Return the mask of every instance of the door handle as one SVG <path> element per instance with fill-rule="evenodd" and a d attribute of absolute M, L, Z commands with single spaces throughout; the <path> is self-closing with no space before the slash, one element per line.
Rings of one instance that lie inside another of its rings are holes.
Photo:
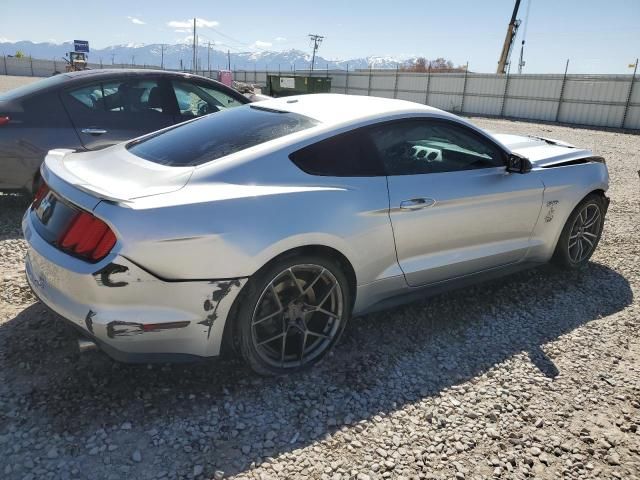
<path fill-rule="evenodd" d="M 107 133 L 106 129 L 97 128 L 93 128 L 89 127 L 91 128 L 84 128 L 80 131 L 83 133 L 93 135 L 95 136 L 100 135 Z"/>
<path fill-rule="evenodd" d="M 405 210 L 417 210 L 433 206 L 437 202 L 431 198 L 415 198 L 408 200 L 402 201 L 400 204 L 400 209 Z"/>

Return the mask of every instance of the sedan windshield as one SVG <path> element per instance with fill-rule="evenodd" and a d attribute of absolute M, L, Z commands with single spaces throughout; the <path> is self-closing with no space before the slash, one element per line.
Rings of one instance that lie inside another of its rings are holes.
<path fill-rule="evenodd" d="M 209 115 L 197 120 L 189 122 L 153 136 L 130 143 L 127 148 L 133 154 L 146 160 L 169 166 L 197 166 L 262 143 L 313 127 L 319 123 L 315 120 L 299 114 L 268 109 L 256 106 L 244 106 Z"/>

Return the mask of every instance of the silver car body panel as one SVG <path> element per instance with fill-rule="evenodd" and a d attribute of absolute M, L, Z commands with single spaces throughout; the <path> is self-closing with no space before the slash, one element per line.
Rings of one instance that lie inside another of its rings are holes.
<path fill-rule="evenodd" d="M 354 315 L 387 298 L 504 267 L 549 261 L 568 215 L 588 192 L 608 189 L 607 166 L 596 162 L 548 167 L 591 156 L 591 152 L 546 139 L 490 134 L 453 115 L 410 102 L 338 95 L 314 95 L 263 101 L 260 106 L 299 113 L 320 120 L 319 125 L 224 157 L 197 167 L 166 167 L 134 157 L 122 144 L 93 153 L 50 152 L 41 173 L 51 188 L 69 201 L 105 220 L 119 240 L 108 257 L 91 265 L 60 252 L 37 237 L 26 214 L 23 226 L 30 248 L 27 273 L 34 291 L 52 308 L 81 326 L 88 311 L 95 311 L 96 336 L 111 344 L 105 326 L 115 319 L 143 323 L 158 318 L 171 324 L 181 317 L 191 325 L 180 332 L 193 339 L 164 344 L 162 335 L 171 338 L 170 329 L 118 339 L 118 348 L 128 351 L 158 351 L 209 356 L 218 354 L 227 314 L 246 279 L 280 254 L 299 247 L 316 246 L 333 249 L 347 259 L 354 269 L 357 288 Z M 390 177 L 327 177 L 310 175 L 297 168 L 287 156 L 294 151 L 339 133 L 383 121 L 414 117 L 443 118 L 466 125 L 511 152 L 527 157 L 534 165 L 530 174 L 507 173 L 504 167 L 437 174 Z M 216 316 L 215 329 L 203 344 L 204 303 L 213 283 L 237 279 Z M 95 283 L 94 274 L 112 263 L 128 267 L 128 286 L 114 289 Z M 400 210 L 401 201 L 424 197 L 433 203 L 421 210 Z M 150 347 L 142 346 L 148 336 Z"/>

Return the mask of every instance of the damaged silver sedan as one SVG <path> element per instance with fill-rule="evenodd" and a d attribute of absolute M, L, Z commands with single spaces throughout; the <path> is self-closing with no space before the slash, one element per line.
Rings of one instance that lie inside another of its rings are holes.
<path fill-rule="evenodd" d="M 274 375 L 308 367 L 322 359 L 337 342 L 349 317 L 551 261 L 567 269 L 581 268 L 588 262 L 600 239 L 607 207 L 608 174 L 604 160 L 583 149 L 552 139 L 486 133 L 458 116 L 406 101 L 324 94 L 270 100 L 207 116 L 96 152 L 50 151 L 42 168 L 43 184 L 23 220 L 24 235 L 29 244 L 26 266 L 27 279 L 40 300 L 72 323 L 109 355 L 121 361 L 145 361 L 217 356 L 227 351 L 237 351 L 257 373 Z"/>

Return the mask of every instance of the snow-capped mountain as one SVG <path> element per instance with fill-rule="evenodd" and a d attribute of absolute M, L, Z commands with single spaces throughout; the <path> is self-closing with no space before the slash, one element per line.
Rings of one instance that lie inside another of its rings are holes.
<path fill-rule="evenodd" d="M 180 68 L 191 69 L 193 56 L 191 44 L 162 45 L 158 44 L 138 44 L 130 43 L 125 45 L 115 45 L 100 49 L 91 49 L 88 61 L 105 65 L 116 64 L 154 65 L 159 67 L 163 61 L 165 68 Z M 240 70 L 260 70 L 285 71 L 310 69 L 311 53 L 292 49 L 285 51 L 258 51 L 230 53 L 230 68 Z M 379 69 L 390 68 L 415 63 L 415 57 L 401 58 L 386 56 L 374 56 L 342 60 L 328 60 L 316 54 L 315 69 L 347 69 L 351 70 L 371 68 Z M 50 43 L 36 43 L 29 41 L 0 42 L 0 53 L 7 55 L 14 55 L 19 51 L 32 58 L 61 60 L 64 55 L 74 49 L 71 41 L 60 44 Z M 212 47 L 210 51 L 203 45 L 199 45 L 197 53 L 199 69 L 207 69 L 210 63 L 211 69 L 226 68 L 228 61 L 227 52 Z"/>

